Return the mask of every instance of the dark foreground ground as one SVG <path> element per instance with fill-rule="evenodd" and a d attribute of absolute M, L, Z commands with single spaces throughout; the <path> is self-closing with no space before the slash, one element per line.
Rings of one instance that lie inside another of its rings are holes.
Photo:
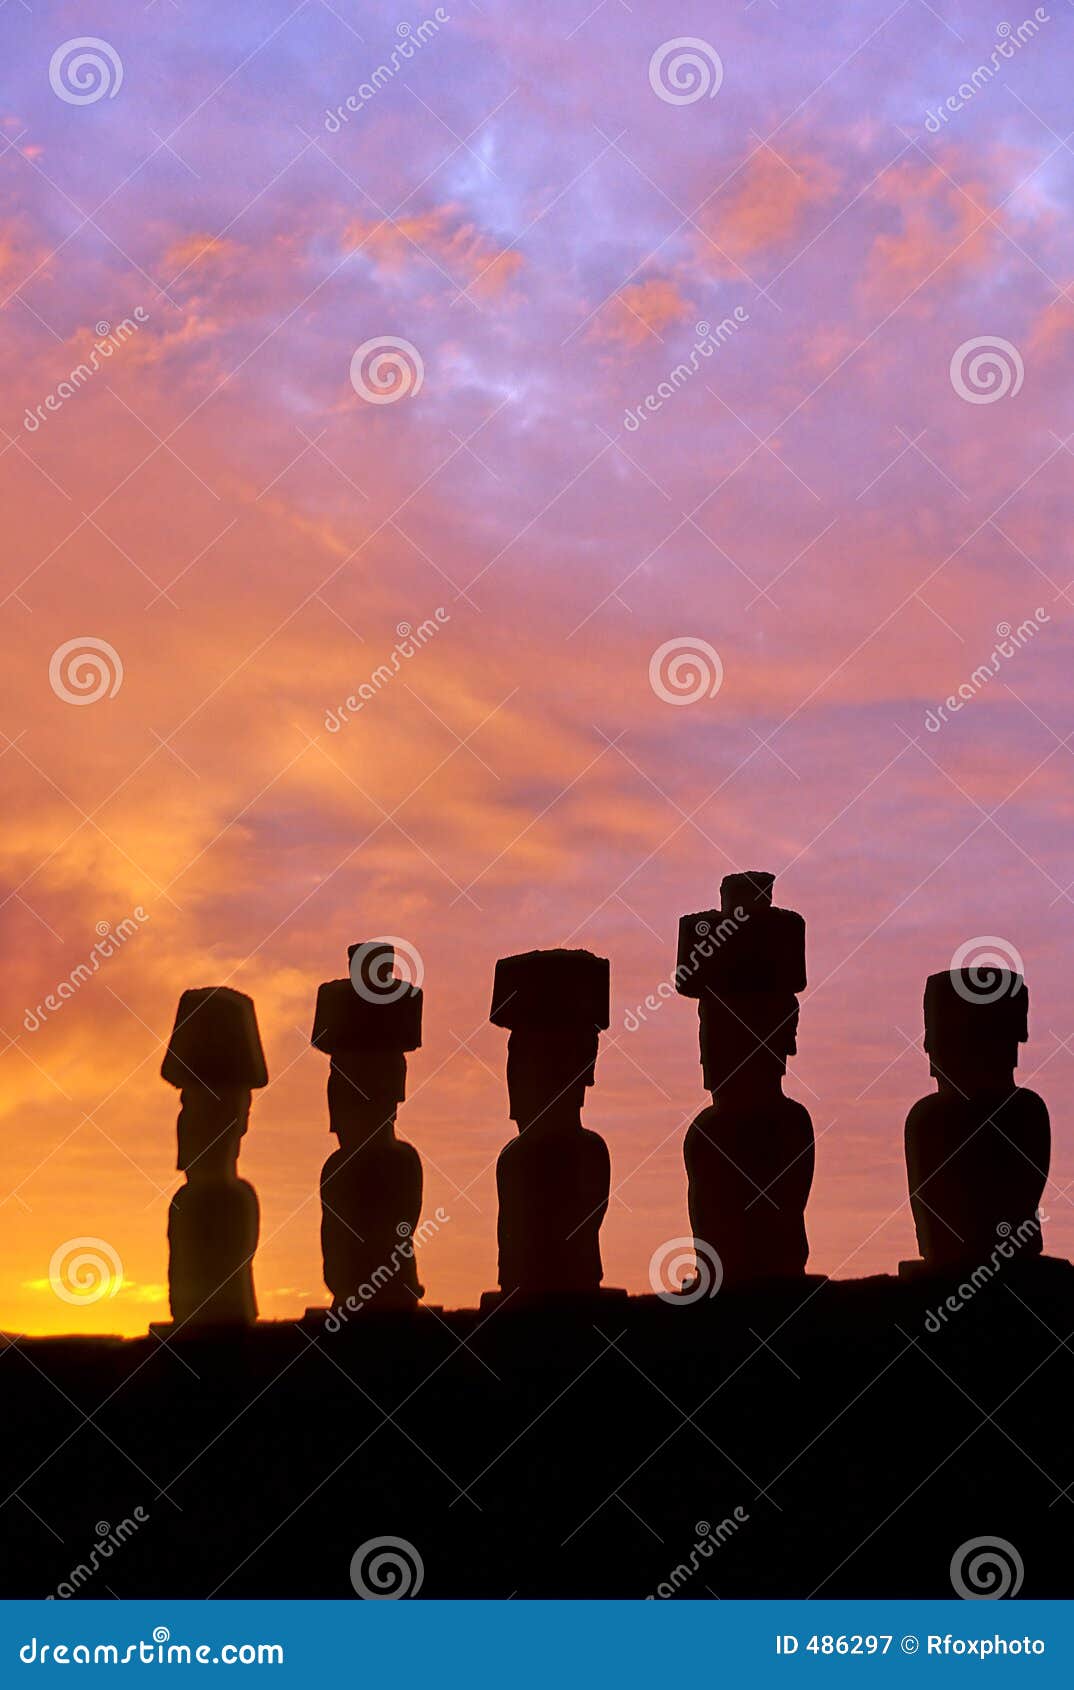
<path fill-rule="evenodd" d="M 422 1563 L 424 1597 L 639 1597 L 673 1588 L 680 1597 L 951 1596 L 951 1557 L 972 1538 L 1006 1539 L 1024 1570 L 1022 1597 L 1071 1597 L 1074 1583 L 1074 1268 L 1056 1261 L 976 1290 L 932 1332 L 926 1318 L 952 1288 L 877 1278 L 718 1298 L 682 1307 L 646 1297 L 554 1314 L 357 1315 L 339 1334 L 284 1322 L 218 1342 L 11 1339 L 0 1357 L 3 1414 L 0 1596 L 45 1596 L 73 1578 L 81 1596 L 354 1597 L 349 1564 L 360 1545 L 383 1536 L 404 1539 Z M 127 1520 L 135 1530 L 87 1572 L 95 1544 Z"/>

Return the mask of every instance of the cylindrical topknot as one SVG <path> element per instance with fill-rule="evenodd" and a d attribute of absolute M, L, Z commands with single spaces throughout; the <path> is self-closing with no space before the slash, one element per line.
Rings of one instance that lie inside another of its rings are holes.
<path fill-rule="evenodd" d="M 1004 968 L 978 969 L 946 969 L 927 978 L 924 995 L 925 1050 L 939 1055 L 946 1044 L 990 1049 L 994 1055 L 996 1044 L 1008 1040 L 1013 1046 L 1028 1040 L 1028 989 L 1021 974 Z"/>
<path fill-rule="evenodd" d="M 231 1087 L 258 1089 L 269 1083 L 253 999 L 245 994 L 227 987 L 190 988 L 181 995 L 174 1025 L 160 1073 L 168 1083 L 180 1089 L 199 1084 L 215 1090 Z"/>
<path fill-rule="evenodd" d="M 408 986 L 397 996 L 380 1000 L 360 997 L 349 978 L 326 981 L 318 989 L 311 1043 L 317 1048 L 331 1055 L 364 1051 L 411 1051 L 421 1047 L 423 995 L 421 988 Z"/>
<path fill-rule="evenodd" d="M 687 914 L 680 919 L 675 984 L 679 994 L 689 998 L 755 992 L 801 993 L 806 987 L 805 922 L 797 912 L 772 905 L 774 873 L 753 869 L 725 876 L 720 887 L 720 909 Z"/>
<path fill-rule="evenodd" d="M 731 912 L 738 906 L 750 910 L 760 907 L 771 907 L 773 901 L 774 873 L 767 871 L 753 870 L 726 875 L 721 882 L 720 891 L 721 910 Z"/>
<path fill-rule="evenodd" d="M 584 950 L 554 949 L 522 953 L 497 960 L 490 1017 L 491 1023 L 508 1029 L 570 1025 L 605 1030 L 610 1018 L 610 967 L 609 960 Z"/>
<path fill-rule="evenodd" d="M 395 941 L 378 939 L 348 945 L 349 978 L 324 982 L 319 988 L 310 1043 L 332 1056 L 367 1052 L 407 1052 L 421 1047 L 423 996 L 421 986 L 395 974 L 396 950 Z M 404 953 L 409 949 L 414 959 L 418 954 L 400 940 Z"/>

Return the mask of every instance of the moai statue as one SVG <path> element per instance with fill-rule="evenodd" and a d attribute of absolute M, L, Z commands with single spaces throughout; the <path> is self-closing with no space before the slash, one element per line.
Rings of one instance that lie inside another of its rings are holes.
<path fill-rule="evenodd" d="M 396 1136 L 397 1109 L 406 1094 L 407 1053 L 421 1046 L 423 993 L 394 976 L 394 947 L 377 941 L 349 947 L 350 977 L 326 982 L 319 987 L 311 1043 L 332 1058 L 327 1087 L 330 1128 L 340 1142 L 321 1172 L 322 1242 L 325 1281 L 335 1305 L 374 1306 L 378 1309 L 415 1309 L 425 1290 L 418 1282 L 413 1236 L 421 1214 L 423 1181 L 419 1152 Z"/>
<path fill-rule="evenodd" d="M 178 1167 L 187 1181 L 172 1198 L 168 1219 L 170 1307 L 175 1325 L 196 1328 L 253 1324 L 258 1316 L 251 1268 L 259 1236 L 259 1205 L 253 1186 L 238 1176 L 237 1165 L 242 1137 L 247 1130 L 252 1091 L 269 1083 L 253 1000 L 240 992 L 222 986 L 184 991 L 161 1071 L 163 1079 L 180 1090 L 178 1125 Z"/>
<path fill-rule="evenodd" d="M 524 1300 L 598 1294 L 603 1276 L 599 1237 L 610 1193 L 610 1158 L 603 1138 L 582 1126 L 581 1114 L 587 1088 L 593 1084 L 600 1032 L 609 1025 L 610 970 L 608 960 L 583 950 L 554 949 L 511 956 L 497 961 L 490 1021 L 508 1030 L 507 1079 L 510 1113 L 519 1135 L 503 1149 L 497 1161 L 499 1276 L 501 1295 L 511 1294 Z"/>
<path fill-rule="evenodd" d="M 1042 1241 L 1038 1209 L 1050 1166 L 1050 1124 L 1046 1105 L 1035 1092 L 1015 1085 L 1018 1045 L 1028 1039 L 1028 991 L 1022 975 L 1006 969 L 951 969 L 928 977 L 924 995 L 925 1049 L 938 1090 L 914 1103 L 905 1123 L 905 1147 L 910 1203 L 924 1267 L 944 1273 L 991 1262 L 997 1252 L 1001 1260 L 1025 1260 L 1041 1255 Z"/>
<path fill-rule="evenodd" d="M 681 917 L 675 982 L 679 994 L 698 1000 L 702 1075 L 713 1101 L 689 1127 L 684 1144 L 690 1220 L 698 1246 L 698 1273 L 711 1273 L 717 1256 L 726 1285 L 802 1275 L 809 1255 L 804 1213 L 814 1173 L 814 1131 L 808 1110 L 782 1092 L 788 1057 L 797 1051 L 798 995 L 806 985 L 804 921 L 798 913 L 772 906 L 773 874 L 754 870 L 723 878 L 720 909 Z"/>

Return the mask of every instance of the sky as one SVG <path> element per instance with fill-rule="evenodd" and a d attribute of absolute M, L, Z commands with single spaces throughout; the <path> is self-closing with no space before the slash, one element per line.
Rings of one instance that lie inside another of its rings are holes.
<path fill-rule="evenodd" d="M 159 1078 L 162 1049 L 184 987 L 228 983 L 255 997 L 271 1081 L 256 1097 L 240 1166 L 260 1195 L 257 1299 L 270 1319 L 322 1302 L 317 1174 L 329 1151 L 325 1060 L 308 1042 L 317 983 L 345 972 L 348 942 L 393 934 L 424 984 L 425 1032 L 398 1125 L 425 1161 L 425 1214 L 445 1217 L 420 1257 L 430 1301 L 467 1306 L 495 1282 L 495 1157 L 508 1139 L 504 1033 L 487 1022 L 496 957 L 566 943 L 610 956 L 613 1007 L 585 1117 L 611 1147 L 613 1196 L 602 1234 L 606 1283 L 646 1291 L 653 1252 L 688 1231 L 682 1140 L 702 1094 L 694 1006 L 668 993 L 679 914 L 714 905 L 725 872 L 762 867 L 808 923 L 809 978 L 787 1089 L 813 1114 L 818 1165 L 807 1217 L 813 1269 L 843 1277 L 886 1272 L 915 1251 L 901 1148 L 905 1112 L 931 1085 L 920 1043 L 924 976 L 988 949 L 1025 964 L 1031 1023 L 1019 1076 L 1049 1103 L 1055 1133 L 1044 1247 L 1074 1252 L 1071 698 L 1074 241 L 1069 110 L 1070 0 L 1016 13 L 920 0 L 830 6 L 469 0 L 413 11 L 345 0 L 7 5 L 0 9 L 0 496 L 4 513 L 0 1029 L 0 1327 L 24 1332 L 136 1332 L 166 1313 L 166 1216 L 175 1174 L 176 1093 Z M 81 1239 L 110 1265 L 89 1297 L 63 1279 Z"/>

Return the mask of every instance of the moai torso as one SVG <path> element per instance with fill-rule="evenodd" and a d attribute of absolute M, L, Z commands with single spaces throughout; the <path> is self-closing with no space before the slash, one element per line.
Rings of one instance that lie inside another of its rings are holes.
<path fill-rule="evenodd" d="M 809 1256 L 804 1214 L 814 1173 L 814 1133 L 808 1110 L 782 1093 L 787 1057 L 797 1050 L 798 994 L 805 986 L 804 924 L 797 914 L 770 905 L 772 876 L 757 871 L 724 879 L 720 910 L 682 918 L 676 979 L 679 992 L 698 1001 L 703 1078 L 713 1100 L 693 1121 L 684 1144 L 690 1218 L 694 1236 L 719 1257 L 726 1285 L 802 1274 Z"/>
<path fill-rule="evenodd" d="M 804 1213 L 814 1174 L 814 1134 L 810 1115 L 804 1107 L 778 1090 L 776 1095 L 721 1095 L 695 1118 L 685 1137 L 684 1158 L 688 1179 L 688 1205 L 693 1236 L 708 1242 L 720 1258 L 726 1284 L 764 1277 L 793 1276 L 804 1272 L 809 1252 Z"/>
<path fill-rule="evenodd" d="M 508 1103 L 520 1135 L 506 1146 L 497 1160 L 499 1282 L 502 1293 L 528 1298 L 597 1295 L 603 1276 L 599 1237 L 610 1193 L 610 1158 L 603 1138 L 582 1126 L 581 1112 L 586 1090 L 593 1082 L 600 1030 L 608 1025 L 609 973 L 607 961 L 583 951 L 545 951 L 502 959 L 497 965 L 491 1020 L 508 1029 Z"/>
<path fill-rule="evenodd" d="M 421 1215 L 423 1179 L 420 1157 L 414 1147 L 396 1137 L 397 1107 L 406 1095 L 406 1052 L 421 1046 L 422 993 L 388 973 L 362 968 L 369 952 L 383 957 L 385 946 L 352 946 L 352 978 L 324 983 L 319 991 L 312 1043 L 332 1056 L 328 1087 L 330 1127 L 340 1146 L 326 1161 L 320 1177 L 322 1212 L 321 1232 L 325 1282 L 336 1306 L 414 1309 L 425 1292 L 418 1278 L 414 1237 Z"/>
<path fill-rule="evenodd" d="M 175 1324 L 194 1329 L 252 1324 L 257 1316 L 252 1267 L 259 1234 L 259 1205 L 252 1185 L 239 1177 L 237 1166 L 241 1140 L 247 1129 L 252 1088 L 266 1085 L 267 1077 L 252 999 L 226 988 L 211 988 L 183 993 L 162 1071 L 163 1077 L 182 1089 L 178 1124 L 178 1166 L 186 1181 L 170 1202 L 168 1223 L 170 1307 Z"/>
<path fill-rule="evenodd" d="M 603 1276 L 599 1234 L 607 1208 L 610 1188 L 610 1157 L 604 1139 L 579 1125 L 545 1133 L 526 1131 L 504 1147 L 497 1160 L 498 1228 L 498 1274 L 501 1290 L 541 1294 L 562 1294 L 598 1290 Z"/>
<path fill-rule="evenodd" d="M 909 1196 L 921 1256 L 931 1268 L 954 1271 L 992 1262 L 1030 1259 L 1042 1253 L 1042 1238 L 1038 1213 L 1050 1162 L 1050 1124 L 1046 1106 L 1037 1094 L 1014 1083 L 1019 1044 L 1028 1037 L 1028 991 L 1020 975 L 999 969 L 996 979 L 985 983 L 974 970 L 956 970 L 930 976 L 925 993 L 926 1047 L 938 1091 L 919 1100 L 906 1117 L 905 1144 Z"/>

